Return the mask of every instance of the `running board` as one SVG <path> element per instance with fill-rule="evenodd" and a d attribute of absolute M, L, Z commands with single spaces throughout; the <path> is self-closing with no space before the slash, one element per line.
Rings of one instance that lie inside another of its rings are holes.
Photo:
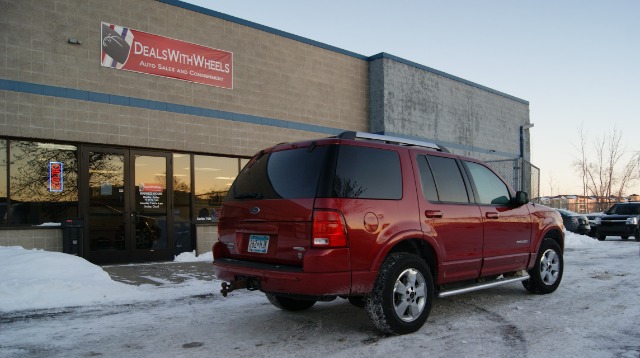
<path fill-rule="evenodd" d="M 438 298 L 442 298 L 451 296 L 480 290 L 494 287 L 506 284 L 525 281 L 530 278 L 529 274 L 525 272 L 522 276 L 515 277 L 511 278 L 505 278 L 496 280 L 489 282 L 485 282 L 473 284 L 469 286 L 463 288 L 444 291 L 438 292 L 437 295 Z"/>

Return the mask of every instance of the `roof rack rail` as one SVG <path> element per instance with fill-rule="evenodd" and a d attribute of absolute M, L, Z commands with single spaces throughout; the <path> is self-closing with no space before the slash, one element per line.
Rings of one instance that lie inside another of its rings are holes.
<path fill-rule="evenodd" d="M 403 145 L 408 146 L 417 146 L 424 147 L 447 153 L 451 153 L 448 149 L 442 146 L 429 142 L 409 139 L 398 137 L 361 132 L 345 131 L 336 136 L 337 138 L 344 139 L 349 139 L 353 140 L 358 139 L 372 140 L 379 141 L 391 144 Z"/>

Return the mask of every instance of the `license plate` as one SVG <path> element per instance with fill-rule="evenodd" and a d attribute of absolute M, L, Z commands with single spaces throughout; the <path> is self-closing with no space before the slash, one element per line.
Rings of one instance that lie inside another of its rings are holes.
<path fill-rule="evenodd" d="M 265 235 L 250 235 L 249 239 L 248 248 L 248 252 L 266 254 L 268 250 L 269 236 Z"/>

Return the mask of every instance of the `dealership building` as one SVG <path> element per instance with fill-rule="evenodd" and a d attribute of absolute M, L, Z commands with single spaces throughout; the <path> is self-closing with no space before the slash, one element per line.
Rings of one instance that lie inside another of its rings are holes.
<path fill-rule="evenodd" d="M 458 154 L 495 161 L 529 158 L 529 102 L 385 52 L 367 56 L 176 0 L 132 0 L 110 1 L 88 0 L 24 1 L 0 0 L 0 22 L 3 33 L 0 39 L 0 245 L 74 252 L 96 263 L 167 260 L 184 251 L 208 252 L 217 238 L 217 222 L 220 206 L 232 181 L 253 154 L 274 144 L 336 135 L 344 131 L 370 132 L 435 142 Z"/>

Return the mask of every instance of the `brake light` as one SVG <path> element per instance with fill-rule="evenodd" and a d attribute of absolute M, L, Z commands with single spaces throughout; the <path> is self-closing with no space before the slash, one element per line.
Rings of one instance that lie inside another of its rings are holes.
<path fill-rule="evenodd" d="M 337 211 L 314 211 L 313 220 L 313 239 L 312 246 L 324 248 L 327 247 L 343 247 L 347 246 L 347 241 L 346 226 L 341 213 Z"/>

